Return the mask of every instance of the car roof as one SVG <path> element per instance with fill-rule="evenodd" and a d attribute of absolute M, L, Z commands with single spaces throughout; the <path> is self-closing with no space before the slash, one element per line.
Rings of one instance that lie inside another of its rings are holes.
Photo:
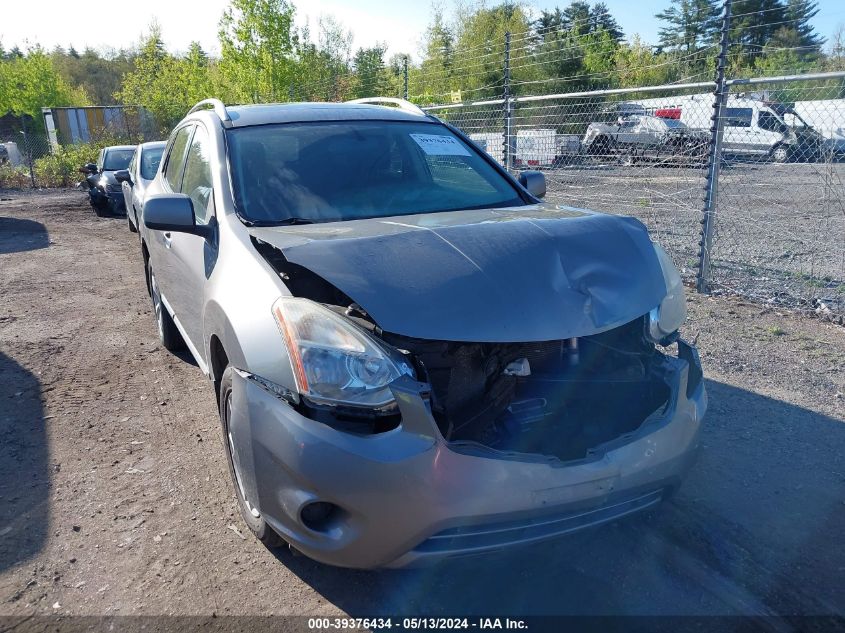
<path fill-rule="evenodd" d="M 162 148 L 166 146 L 167 141 L 153 141 L 151 142 L 140 143 L 137 147 L 143 150 L 149 149 Z"/>
<path fill-rule="evenodd" d="M 303 102 L 303 103 L 226 106 L 233 127 L 242 127 L 280 123 L 331 121 L 404 121 L 422 123 L 436 123 L 436 120 L 397 108 L 384 106 L 346 103 Z"/>
<path fill-rule="evenodd" d="M 103 147 L 104 151 L 115 150 L 135 150 L 136 145 L 116 145 L 114 146 L 108 146 L 104 148 Z"/>

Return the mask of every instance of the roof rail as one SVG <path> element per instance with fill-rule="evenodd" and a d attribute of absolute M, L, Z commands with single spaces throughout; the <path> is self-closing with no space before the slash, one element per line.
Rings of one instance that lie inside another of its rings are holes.
<path fill-rule="evenodd" d="M 416 105 L 404 99 L 391 97 L 366 97 L 347 101 L 347 103 L 352 103 L 378 105 L 392 105 L 401 110 L 421 116 L 429 116 L 423 110 Z"/>
<path fill-rule="evenodd" d="M 196 104 L 189 110 L 188 114 L 190 114 L 203 109 L 207 106 L 212 106 L 212 108 L 219 118 L 225 123 L 232 121 L 225 106 L 221 100 L 214 98 L 210 98 L 201 101 Z"/>

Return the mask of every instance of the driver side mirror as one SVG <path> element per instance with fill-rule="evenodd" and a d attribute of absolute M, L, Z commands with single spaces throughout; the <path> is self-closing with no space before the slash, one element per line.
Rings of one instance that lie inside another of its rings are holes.
<path fill-rule="evenodd" d="M 208 239 L 213 238 L 213 228 L 209 225 L 197 225 L 192 201 L 186 194 L 174 193 L 176 194 L 161 194 L 152 196 L 144 202 L 142 214 L 144 225 L 149 229 L 159 231 L 188 233 Z"/>
<path fill-rule="evenodd" d="M 543 198 L 546 194 L 547 188 L 544 174 L 541 171 L 524 171 L 519 174 L 518 181 L 529 193 L 538 198 Z"/>
<path fill-rule="evenodd" d="M 118 170 L 114 172 L 114 176 L 117 182 L 121 183 L 125 182 L 132 186 L 133 184 L 131 177 L 128 170 L 124 169 L 122 170 Z"/>
<path fill-rule="evenodd" d="M 92 163 L 88 163 L 78 170 L 82 173 L 88 175 L 93 174 L 97 174 L 99 171 L 96 164 Z"/>

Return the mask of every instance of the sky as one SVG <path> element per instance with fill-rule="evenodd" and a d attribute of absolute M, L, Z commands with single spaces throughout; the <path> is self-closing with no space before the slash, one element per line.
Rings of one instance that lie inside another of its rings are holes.
<path fill-rule="evenodd" d="M 143 0 L 139 2 L 103 2 L 93 12 L 67 0 L 0 0 L 0 42 L 6 49 L 38 43 L 47 48 L 73 45 L 78 51 L 88 46 L 101 50 L 128 48 L 136 45 L 151 22 L 157 19 L 168 49 L 184 53 L 192 40 L 197 40 L 210 53 L 220 52 L 217 42 L 217 24 L 228 0 L 181 1 L 177 0 Z M 334 15 L 354 36 L 353 47 L 368 46 L 381 42 L 388 44 L 388 54 L 409 53 L 418 58 L 422 36 L 431 14 L 431 4 L 426 0 L 292 0 L 297 8 L 297 22 L 302 24 L 307 20 L 315 27 L 320 15 Z M 659 24 L 653 15 L 670 5 L 671 0 L 604 0 L 628 37 L 638 33 L 645 42 L 656 43 Z M 845 23 L 845 0 L 819 0 L 820 11 L 814 22 L 818 32 L 829 39 L 838 25 Z M 536 11 L 567 5 L 569 0 L 530 0 L 528 4 Z M 455 0 L 441 0 L 448 12 Z M 11 11 L 4 6 L 14 5 Z M 488 6 L 498 2 L 488 1 Z"/>

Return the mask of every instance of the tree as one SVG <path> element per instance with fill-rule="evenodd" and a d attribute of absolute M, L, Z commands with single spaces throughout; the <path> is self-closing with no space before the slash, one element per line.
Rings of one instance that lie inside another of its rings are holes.
<path fill-rule="evenodd" d="M 387 49 L 385 44 L 379 44 L 369 48 L 359 48 L 354 56 L 353 65 L 356 74 L 355 89 L 355 96 L 359 98 L 377 96 L 383 92 L 383 86 L 385 82 L 385 72 L 384 55 Z"/>
<path fill-rule="evenodd" d="M 442 6 L 434 5 L 432 19 L 424 34 L 423 61 L 418 72 L 414 73 L 411 82 L 411 89 L 424 100 L 433 101 L 441 101 L 444 94 L 450 90 L 451 80 L 451 71 L 454 60 L 454 53 L 455 39 L 452 31 L 445 21 Z M 425 93 L 430 96 L 422 97 Z"/>
<path fill-rule="evenodd" d="M 221 66 L 233 89 L 237 91 L 239 100 L 254 102 L 273 101 L 287 98 L 289 85 L 294 81 L 296 61 L 294 56 L 297 45 L 296 34 L 293 25 L 295 7 L 286 0 L 231 0 L 220 21 L 219 34 L 222 55 Z"/>
<path fill-rule="evenodd" d="M 298 38 L 296 77 L 288 89 L 288 98 L 295 100 L 325 100 L 332 101 L 346 98 L 349 81 L 352 34 L 332 17 L 321 17 L 318 22 L 317 41 L 313 42 L 307 24 L 301 31 Z"/>
<path fill-rule="evenodd" d="M 654 16 L 667 24 L 659 29 L 659 40 L 661 48 L 670 51 L 676 51 L 686 55 L 698 52 L 705 46 L 713 41 L 715 33 L 719 27 L 718 18 L 720 10 L 715 0 L 681 0 Z"/>
<path fill-rule="evenodd" d="M 576 36 L 587 35 L 591 30 L 591 11 L 589 2 L 576 0 L 562 11 L 562 25 L 564 29 Z"/>
<path fill-rule="evenodd" d="M 797 41 L 802 56 L 814 56 L 819 54 L 824 43 L 825 39 L 816 33 L 811 21 L 818 13 L 818 3 L 812 0 L 788 0 L 785 12 L 785 16 L 788 27 L 795 31 L 798 37 Z"/>
<path fill-rule="evenodd" d="M 624 39 L 624 33 L 616 20 L 610 12 L 604 2 L 597 2 L 590 10 L 590 32 L 595 33 L 602 31 L 606 32 L 611 39 L 617 44 Z"/>
<path fill-rule="evenodd" d="M 123 103 L 142 106 L 152 113 L 161 127 L 166 130 L 176 124 L 185 114 L 190 107 L 198 101 L 215 95 L 211 91 L 207 66 L 195 47 L 190 55 L 183 59 L 177 59 L 165 50 L 157 24 L 152 24 L 148 34 L 142 42 L 133 70 L 123 76 L 122 87 L 116 95 Z"/>
<path fill-rule="evenodd" d="M 47 107 L 78 105 L 85 105 L 88 101 L 83 91 L 74 88 L 66 83 L 53 65 L 51 57 L 40 48 L 36 47 L 24 53 L 0 61 L 0 113 L 12 112 L 17 115 L 27 114 L 32 116 L 38 127 L 42 127 L 41 107 Z"/>

